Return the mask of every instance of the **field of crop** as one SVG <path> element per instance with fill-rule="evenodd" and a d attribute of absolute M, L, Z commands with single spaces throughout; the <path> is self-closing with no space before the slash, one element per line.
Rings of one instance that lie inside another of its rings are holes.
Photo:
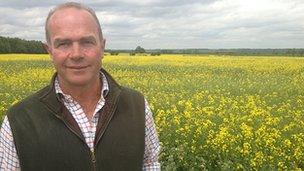
<path fill-rule="evenodd" d="M 157 127 L 162 147 L 160 159 L 163 170 L 300 170 L 304 170 L 304 58 L 270 57 L 240 57 L 208 56 L 164 55 L 158 57 L 142 56 L 132 56 L 124 55 L 114 56 L 106 55 L 103 64 L 104 68 L 109 71 L 120 84 L 131 87 L 140 91 L 144 94 L 152 109 Z M 0 115 L 2 119 L 8 107 L 35 91 L 48 84 L 54 70 L 47 55 L 0 55 Z"/>

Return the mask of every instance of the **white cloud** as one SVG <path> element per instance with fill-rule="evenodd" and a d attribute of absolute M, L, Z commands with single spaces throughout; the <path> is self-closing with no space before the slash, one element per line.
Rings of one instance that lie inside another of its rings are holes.
<path fill-rule="evenodd" d="M 40 7 L 40 8 L 35 7 L 31 8 L 18 9 L 7 7 L 0 7 L 1 14 L 0 12 L 0 14 L 2 18 L 0 24 L 1 22 L 0 29 L 0 35 L 2 36 L 17 37 L 32 40 L 44 40 L 44 24 L 46 16 L 48 12 L 48 9 Z"/>
<path fill-rule="evenodd" d="M 95 9 L 97 15 L 100 20 L 107 42 L 107 48 L 134 48 L 138 45 L 148 48 L 260 48 L 279 48 L 290 47 L 303 48 L 304 40 L 304 2 L 301 0 L 253 0 L 207 0 L 203 1 L 199 0 L 129 0 L 88 0 L 84 2 Z M 44 40 L 44 21 L 49 10 L 54 5 L 65 1 L 55 0 L 57 1 L 44 2 L 35 0 L 23 1 L 6 1 L 0 0 L 0 15 L 2 16 L 0 20 L 0 35 L 5 36 L 17 36 L 22 38 L 31 39 Z"/>

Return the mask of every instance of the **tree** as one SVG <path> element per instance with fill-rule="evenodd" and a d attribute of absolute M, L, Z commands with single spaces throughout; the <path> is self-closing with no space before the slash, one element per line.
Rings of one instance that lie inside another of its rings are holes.
<path fill-rule="evenodd" d="M 40 53 L 47 53 L 43 47 L 43 45 L 41 41 L 32 40 L 30 41 L 18 38 L 12 38 L 0 36 L 0 53 Z"/>
<path fill-rule="evenodd" d="M 146 52 L 145 49 L 140 46 L 137 46 L 134 52 L 137 53 L 145 53 Z"/>
<path fill-rule="evenodd" d="M 114 50 L 110 50 L 109 52 L 111 54 L 109 55 L 116 56 L 120 53 L 119 52 Z"/>
<path fill-rule="evenodd" d="M 0 35 L 0 53 L 10 53 L 11 51 L 11 49 L 9 41 L 6 41 L 8 40 L 4 37 L 1 37 Z"/>
<path fill-rule="evenodd" d="M 153 52 L 152 51 L 151 56 L 160 56 L 162 54 L 159 52 Z"/>

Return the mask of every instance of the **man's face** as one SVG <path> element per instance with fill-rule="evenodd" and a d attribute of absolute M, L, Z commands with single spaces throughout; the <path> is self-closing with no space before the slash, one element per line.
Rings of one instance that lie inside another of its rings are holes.
<path fill-rule="evenodd" d="M 73 8 L 68 8 L 64 9 L 61 9 L 55 12 L 51 17 L 48 24 L 48 27 L 50 35 L 50 41 L 47 48 L 51 56 L 54 65 L 58 73 L 60 83 L 66 86 L 84 86 L 96 83 L 96 81 L 99 77 L 99 70 L 101 67 L 101 60 L 103 56 L 105 41 L 100 39 L 97 24 L 92 16 L 86 11 Z"/>

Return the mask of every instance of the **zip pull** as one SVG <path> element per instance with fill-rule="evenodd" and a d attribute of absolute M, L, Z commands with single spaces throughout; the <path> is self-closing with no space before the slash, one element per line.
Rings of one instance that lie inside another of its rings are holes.
<path fill-rule="evenodd" d="M 91 151 L 91 158 L 93 163 L 97 162 L 96 161 L 95 151 L 93 151 L 95 150 Z"/>

